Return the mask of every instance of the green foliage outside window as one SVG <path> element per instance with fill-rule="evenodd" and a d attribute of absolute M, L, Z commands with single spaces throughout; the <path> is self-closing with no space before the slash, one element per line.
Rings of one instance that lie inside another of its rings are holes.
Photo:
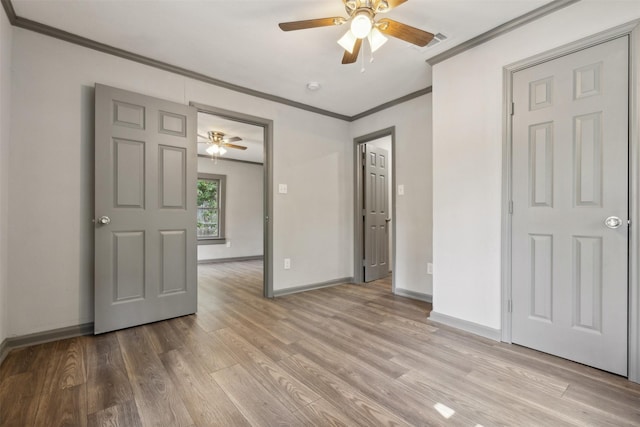
<path fill-rule="evenodd" d="M 199 179 L 197 187 L 198 218 L 197 219 L 197 237 L 202 238 L 219 237 L 219 188 L 220 180 Z"/>

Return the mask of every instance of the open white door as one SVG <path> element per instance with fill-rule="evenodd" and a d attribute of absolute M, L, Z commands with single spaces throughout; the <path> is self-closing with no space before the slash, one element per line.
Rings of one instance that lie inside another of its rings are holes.
<path fill-rule="evenodd" d="M 196 108 L 97 84 L 95 91 L 95 296 L 95 334 L 194 313 L 197 307 L 196 205 L 197 156 L 196 149 Z"/>

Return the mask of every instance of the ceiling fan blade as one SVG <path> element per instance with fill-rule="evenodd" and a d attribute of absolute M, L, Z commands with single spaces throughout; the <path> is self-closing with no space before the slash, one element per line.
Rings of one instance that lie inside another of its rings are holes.
<path fill-rule="evenodd" d="M 378 21 L 376 25 L 381 32 L 385 34 L 405 41 L 421 47 L 425 46 L 434 38 L 433 34 L 399 22 L 385 18 Z"/>
<path fill-rule="evenodd" d="M 208 142 L 210 139 L 209 137 L 198 133 L 197 136 L 201 138 L 206 139 Z"/>
<path fill-rule="evenodd" d="M 226 148 L 230 148 L 242 150 L 246 150 L 247 148 L 248 147 L 234 144 L 225 143 L 224 146 Z"/>
<path fill-rule="evenodd" d="M 352 53 L 349 53 L 349 51 L 345 50 L 342 61 L 342 64 L 348 64 L 353 63 L 357 60 L 360 48 L 361 48 L 362 43 L 362 39 L 357 39 Z"/>
<path fill-rule="evenodd" d="M 387 0 L 388 6 L 389 4 L 389 9 L 395 8 L 396 7 L 404 3 L 409 0 Z"/>
<path fill-rule="evenodd" d="M 341 17 L 331 17 L 329 18 L 323 18 L 307 20 L 295 21 L 283 23 L 278 24 L 282 31 L 289 31 L 328 26 L 340 25 L 347 21 Z"/>
<path fill-rule="evenodd" d="M 242 138 L 238 137 L 232 137 L 224 140 L 225 144 L 227 143 L 234 142 L 242 141 Z"/>

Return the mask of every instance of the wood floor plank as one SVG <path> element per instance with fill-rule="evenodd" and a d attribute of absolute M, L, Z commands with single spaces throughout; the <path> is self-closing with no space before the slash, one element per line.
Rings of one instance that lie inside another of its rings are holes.
<path fill-rule="evenodd" d="M 175 319 L 171 319 L 161 322 L 156 322 L 142 326 L 149 339 L 149 341 L 157 354 L 161 354 L 179 348 L 183 345 L 183 337 L 179 335 L 176 330 L 172 327 L 172 323 L 175 322 Z"/>
<path fill-rule="evenodd" d="M 383 406 L 391 413 L 397 414 L 411 425 L 467 425 L 472 421 L 461 414 L 453 420 L 446 420 L 438 418 L 439 414 L 435 408 L 437 401 L 427 402 L 424 396 L 417 398 L 416 393 L 402 383 L 394 381 L 385 381 L 384 377 L 373 370 L 361 365 L 358 360 L 347 355 L 341 355 L 330 348 L 317 341 L 301 341 L 294 346 L 305 357 L 328 371 L 335 373 L 351 386 Z"/>
<path fill-rule="evenodd" d="M 187 316 L 173 320 L 171 324 L 182 337 L 184 344 L 184 348 L 188 349 L 190 353 L 197 357 L 198 361 L 204 366 L 205 370 L 209 373 L 234 365 L 238 362 L 228 348 L 212 333 L 208 333 L 200 327 L 200 323 L 196 320 L 195 316 Z"/>
<path fill-rule="evenodd" d="M 300 409 L 321 398 L 306 386 L 285 372 L 269 358 L 232 330 L 232 328 L 215 331 L 221 340 L 234 352 L 244 368 L 273 396 L 284 406 L 292 412 Z"/>
<path fill-rule="evenodd" d="M 348 415 L 323 399 L 320 399 L 304 407 L 293 413 L 300 421 L 301 425 L 311 427 L 321 426 L 336 427 L 347 427 L 355 425 L 356 421 L 348 417 Z"/>
<path fill-rule="evenodd" d="M 288 319 L 287 321 L 304 332 L 307 337 L 311 335 L 314 339 L 319 340 L 345 353 L 356 357 L 363 363 L 367 364 L 375 369 L 379 372 L 383 373 L 391 378 L 397 378 L 408 371 L 403 367 L 384 357 L 386 355 L 392 356 L 385 351 L 388 347 L 388 343 L 384 343 L 378 346 L 372 345 L 366 341 L 366 337 L 346 337 L 335 330 L 341 327 L 335 326 L 335 322 L 330 322 L 319 325 L 312 325 L 305 322 L 300 322 L 295 319 Z"/>
<path fill-rule="evenodd" d="M 84 348 L 84 337 L 79 337 L 58 341 L 56 342 L 47 372 L 43 387 L 43 393 L 54 393 L 59 390 L 74 387 L 78 385 L 86 383 L 86 376 Z"/>
<path fill-rule="evenodd" d="M 247 419 L 255 426 L 294 426 L 299 424 L 299 420 L 284 406 L 276 399 L 250 374 L 240 365 L 236 365 L 217 371 L 211 375 Z"/>
<path fill-rule="evenodd" d="M 150 343 L 143 327 L 117 331 L 117 338 L 122 350 L 123 357 L 143 426 L 191 426 L 193 421 L 169 376 Z"/>
<path fill-rule="evenodd" d="M 195 423 L 204 426 L 214 425 L 225 426 L 246 426 L 250 425 L 226 394 L 208 374 L 206 367 L 200 363 L 198 358 L 183 348 L 165 353 L 161 356 L 162 361 Z"/>
<path fill-rule="evenodd" d="M 77 386 L 67 387 L 51 392 L 44 393 L 41 397 L 40 402 L 34 424 L 34 426 L 51 427 L 82 427 L 87 425 L 86 398 L 86 385 L 82 384 Z"/>
<path fill-rule="evenodd" d="M 26 426 L 35 424 L 35 417 L 41 394 L 35 388 L 36 383 L 31 372 L 22 372 L 14 375 L 4 377 L 0 389 L 0 426 Z"/>
<path fill-rule="evenodd" d="M 98 411 L 89 415 L 87 425 L 89 427 L 141 427 L 142 423 L 139 417 L 135 402 L 131 400 Z"/>
<path fill-rule="evenodd" d="M 93 337 L 81 337 L 11 351 L 0 368 L 0 427 L 51 426 L 259 426 L 280 425 L 303 426 L 537 426 L 640 426 L 640 386 L 621 377 L 520 346 L 500 343 L 430 321 L 431 304 L 391 294 L 391 277 L 363 285 L 346 284 L 272 299 L 262 298 L 262 261 L 199 265 L 199 313 L 192 315 Z"/>
<path fill-rule="evenodd" d="M 358 425 L 365 426 L 409 426 L 410 424 L 377 403 L 358 390 L 352 387 L 338 376 L 328 371 L 301 355 L 294 355 L 277 363 L 301 381 L 309 385 L 316 392 L 338 409 L 344 414 L 348 414 Z"/>
<path fill-rule="evenodd" d="M 87 361 L 87 395 L 88 413 L 91 414 L 131 402 L 133 398 L 133 394 L 117 337 L 115 333 L 107 333 L 88 340 L 86 345 Z M 126 414 L 121 408 L 105 414 L 106 418 L 101 415 L 96 420 L 119 419 L 120 414 Z M 112 415 L 118 415 L 115 419 Z"/>

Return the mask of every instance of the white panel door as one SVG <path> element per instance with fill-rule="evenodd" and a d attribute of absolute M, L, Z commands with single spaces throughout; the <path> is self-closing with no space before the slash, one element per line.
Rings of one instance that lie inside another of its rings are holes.
<path fill-rule="evenodd" d="M 95 334 L 194 313 L 197 305 L 196 208 L 197 155 L 196 150 L 196 108 L 153 98 L 98 84 L 96 88 L 95 137 Z"/>
<path fill-rule="evenodd" d="M 627 351 L 628 157 L 628 41 L 625 36 L 515 73 L 513 81 L 513 193 L 512 290 L 513 294 L 512 342 L 622 375 L 627 374 Z M 607 217 L 619 218 L 619 224 L 614 220 L 605 225 Z"/>
<path fill-rule="evenodd" d="M 388 228 L 390 215 L 388 211 L 389 206 L 388 175 L 389 168 L 388 159 L 388 152 L 384 149 L 365 144 L 364 163 L 364 206 L 365 213 L 364 248 L 365 257 L 364 280 L 368 282 L 386 277 L 389 272 L 389 233 Z"/>

